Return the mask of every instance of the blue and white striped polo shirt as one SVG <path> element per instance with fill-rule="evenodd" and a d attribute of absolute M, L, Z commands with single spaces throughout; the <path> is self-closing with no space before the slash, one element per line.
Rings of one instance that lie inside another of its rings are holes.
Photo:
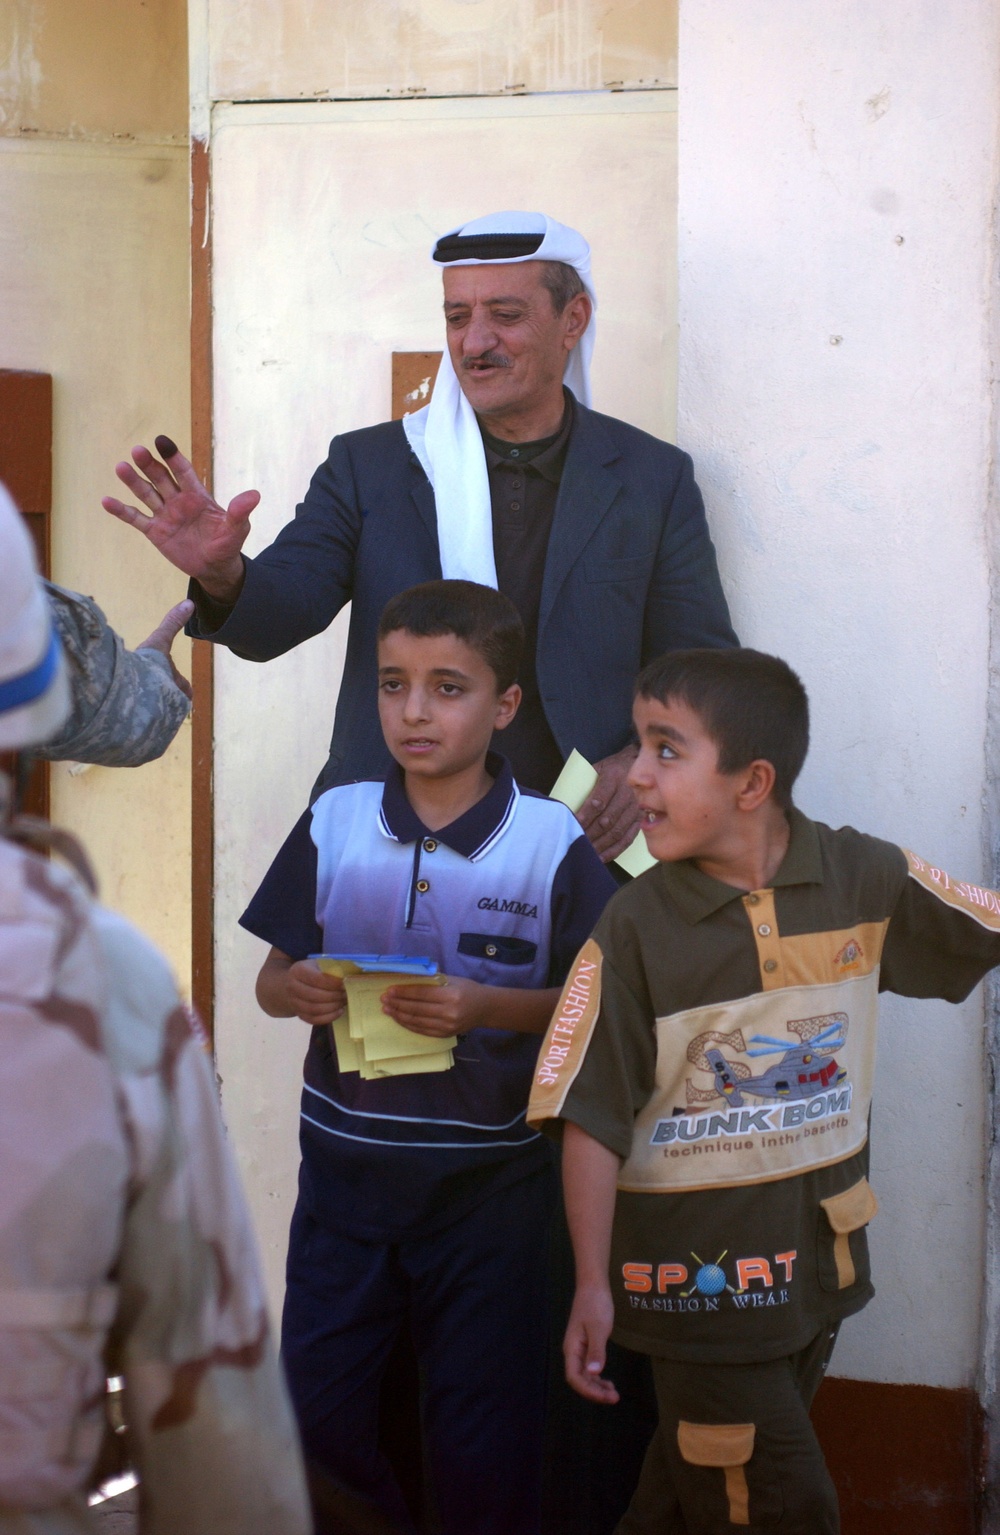
<path fill-rule="evenodd" d="M 295 959 L 320 951 L 428 955 L 448 974 L 491 984 L 536 989 L 559 985 L 616 886 L 569 811 L 557 802 L 518 788 L 504 759 L 491 756 L 487 764 L 496 779 L 486 797 L 449 826 L 433 832 L 424 827 L 406 798 L 400 769 L 382 780 L 330 788 L 298 822 L 240 921 L 244 927 Z M 301 1193 L 316 1218 L 363 1238 L 384 1240 L 445 1225 L 502 1184 L 519 1179 L 547 1159 L 548 1149 L 523 1118 L 540 1038 L 481 1027 L 460 1038 L 451 1071 L 366 1081 L 356 1072 L 339 1072 L 330 1029 L 315 1029 L 307 1055 L 301 1117 Z"/>

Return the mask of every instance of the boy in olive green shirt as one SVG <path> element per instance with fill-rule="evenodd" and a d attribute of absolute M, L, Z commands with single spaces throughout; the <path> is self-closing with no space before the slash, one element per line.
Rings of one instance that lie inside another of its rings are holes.
<path fill-rule="evenodd" d="M 793 807 L 790 794 L 808 746 L 808 705 L 802 684 L 784 662 L 749 650 L 674 652 L 649 666 L 638 679 L 634 714 L 641 748 L 630 778 L 642 808 L 647 843 L 660 864 L 614 896 L 571 972 L 539 1057 L 528 1122 L 564 1126 L 564 1181 L 578 1285 L 564 1346 L 568 1382 L 586 1398 L 613 1403 L 616 1388 L 602 1376 L 607 1337 L 652 1356 L 661 1420 L 619 1535 L 705 1535 L 780 1518 L 783 1535 L 836 1535 L 838 1503 L 807 1413 L 843 1318 L 861 1309 L 872 1296 L 865 1226 L 878 1208 L 868 1182 L 868 1135 L 879 990 L 959 1001 L 1000 958 L 1000 898 L 991 891 L 960 883 L 890 843 L 812 822 Z"/>

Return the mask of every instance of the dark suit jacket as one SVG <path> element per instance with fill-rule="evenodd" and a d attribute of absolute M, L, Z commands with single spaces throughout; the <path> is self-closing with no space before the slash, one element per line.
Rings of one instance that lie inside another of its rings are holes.
<path fill-rule="evenodd" d="M 550 536 L 539 616 L 537 670 L 542 701 L 555 739 L 565 755 L 575 746 L 593 762 L 619 749 L 630 739 L 633 678 L 644 663 L 670 648 L 736 645 L 690 456 L 616 419 L 577 406 Z M 344 675 L 322 787 L 381 774 L 389 764 L 377 716 L 376 637 L 380 614 L 387 600 L 412 584 L 441 577 L 433 490 L 408 444 L 401 422 L 390 422 L 335 438 L 294 517 L 269 548 L 247 563 L 245 586 L 225 622 L 210 631 L 204 607 L 187 626 L 190 634 L 228 645 L 240 657 L 265 662 L 326 628 L 346 602 L 353 601 Z"/>

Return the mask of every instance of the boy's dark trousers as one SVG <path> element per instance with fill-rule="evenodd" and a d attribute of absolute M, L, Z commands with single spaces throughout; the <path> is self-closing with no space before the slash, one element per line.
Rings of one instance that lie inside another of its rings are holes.
<path fill-rule="evenodd" d="M 809 1418 L 809 1408 L 832 1352 L 837 1330 L 826 1328 L 797 1354 L 766 1363 L 714 1365 L 654 1358 L 652 1362 L 661 1422 L 646 1455 L 638 1488 L 615 1535 L 799 1535 L 837 1535 L 840 1529 L 837 1497 Z"/>
<path fill-rule="evenodd" d="M 424 1451 L 433 1510 L 430 1523 L 444 1535 L 539 1535 L 547 1333 L 547 1231 L 555 1196 L 555 1177 L 548 1166 L 495 1193 L 446 1228 L 388 1245 L 359 1242 L 319 1224 L 300 1206 L 292 1218 L 282 1330 L 282 1356 L 312 1481 L 347 1493 L 341 1504 L 371 1509 L 373 1520 L 353 1522 L 332 1512 L 338 1499 L 316 1500 L 316 1535 L 343 1535 L 384 1526 L 411 1535 L 414 1526 L 390 1466 L 379 1446 L 379 1395 L 385 1365 L 403 1328 L 410 1327 L 419 1363 Z"/>

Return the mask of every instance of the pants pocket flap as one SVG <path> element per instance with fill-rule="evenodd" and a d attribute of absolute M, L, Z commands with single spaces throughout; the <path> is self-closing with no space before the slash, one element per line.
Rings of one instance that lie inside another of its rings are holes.
<path fill-rule="evenodd" d="M 870 1222 L 878 1210 L 877 1200 L 867 1180 L 863 1177 L 858 1183 L 836 1195 L 820 1201 L 832 1229 L 836 1234 L 845 1234 L 857 1230 Z"/>
<path fill-rule="evenodd" d="M 749 1462 L 753 1453 L 755 1434 L 755 1424 L 731 1424 L 721 1425 L 688 1423 L 682 1420 L 678 1424 L 678 1444 L 683 1460 L 692 1465 L 718 1467 L 741 1466 Z"/>

